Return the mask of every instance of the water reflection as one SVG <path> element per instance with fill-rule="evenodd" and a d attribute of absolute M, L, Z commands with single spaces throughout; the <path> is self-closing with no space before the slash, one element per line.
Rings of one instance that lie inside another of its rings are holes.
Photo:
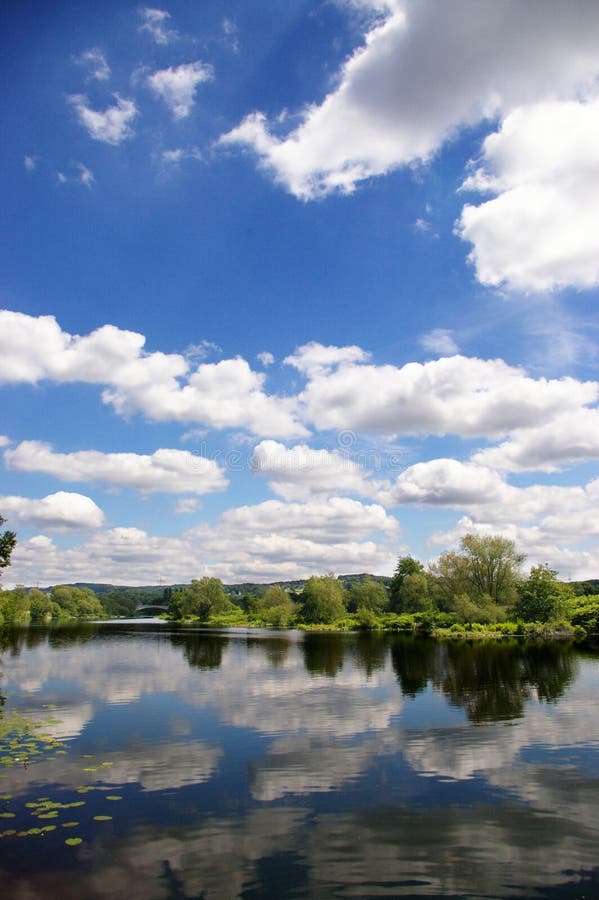
<path fill-rule="evenodd" d="M 3 838 L 0 878 L 17 886 L 15 896 L 131 897 L 528 896 L 564 896 L 581 871 L 594 878 L 599 792 L 599 719 L 588 711 L 599 687 L 599 664 L 564 645 L 439 643 L 399 636 L 248 633 L 102 625 L 31 641 L 13 637 L 4 644 L 4 688 L 8 704 L 41 723 L 52 706 L 53 733 L 65 740 L 68 752 L 5 772 L 0 787 L 26 821 L 28 799 L 60 792 L 66 797 L 88 780 L 97 790 L 86 796 L 85 839 L 80 851 L 66 855 L 64 843 L 47 836 L 41 852 L 27 857 L 18 844 Z M 111 826 L 100 832 L 93 823 L 106 791 L 125 797 Z"/>

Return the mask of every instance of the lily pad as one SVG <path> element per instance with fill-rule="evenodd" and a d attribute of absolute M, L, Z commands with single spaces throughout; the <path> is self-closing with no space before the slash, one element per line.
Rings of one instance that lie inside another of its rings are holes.
<path fill-rule="evenodd" d="M 78 837 L 72 837 L 74 838 L 69 838 L 65 840 L 65 844 L 69 846 L 77 846 L 82 843 L 82 838 Z"/>

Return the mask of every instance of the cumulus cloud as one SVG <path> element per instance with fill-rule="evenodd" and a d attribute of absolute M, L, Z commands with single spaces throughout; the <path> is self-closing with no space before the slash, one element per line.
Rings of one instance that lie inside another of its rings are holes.
<path fill-rule="evenodd" d="M 553 380 L 531 378 L 522 369 L 509 366 L 501 360 L 483 360 L 459 355 L 423 363 L 409 363 L 400 368 L 390 365 L 377 366 L 342 362 L 335 369 L 317 365 L 310 367 L 307 385 L 299 397 L 303 418 L 320 429 L 352 430 L 389 435 L 425 434 L 498 437 L 518 428 L 532 428 L 555 420 L 559 415 L 594 402 L 599 394 L 599 385 L 595 382 L 580 382 L 568 377 Z M 301 352 L 288 361 L 306 369 Z"/>
<path fill-rule="evenodd" d="M 326 346 L 316 342 L 310 342 L 297 348 L 294 353 L 285 358 L 284 363 L 292 366 L 304 374 L 313 375 L 330 370 L 332 368 L 341 364 L 364 362 L 369 359 L 370 354 L 356 345 L 342 347 Z"/>
<path fill-rule="evenodd" d="M 175 583 L 207 575 L 222 578 L 225 582 L 263 581 L 298 578 L 330 571 L 342 572 L 365 571 L 389 575 L 397 559 L 398 521 L 377 504 L 366 505 L 346 497 L 327 500 L 288 504 L 277 500 L 227 510 L 213 524 L 203 523 L 177 537 L 150 535 L 138 528 L 114 528 L 99 532 L 89 540 L 74 547 L 59 547 L 44 533 L 20 542 L 14 551 L 10 577 L 22 583 L 80 581 L 142 584 L 162 579 Z"/>
<path fill-rule="evenodd" d="M 100 48 L 94 47 L 85 51 L 75 58 L 74 62 L 86 68 L 90 77 L 99 81 L 107 81 L 112 73 L 104 54 Z"/>
<path fill-rule="evenodd" d="M 78 381 L 106 386 L 101 398 L 121 415 L 140 413 L 154 421 L 200 422 L 214 428 L 246 428 L 258 435 L 285 437 L 302 437 L 308 430 L 297 420 L 296 399 L 267 394 L 264 389 L 266 375 L 252 370 L 247 362 L 240 358 L 222 360 L 217 363 L 202 363 L 193 369 L 184 355 L 144 352 L 145 336 L 107 324 L 83 337 L 63 332 L 53 316 L 34 317 L 7 310 L 0 310 L 0 383 L 36 383 L 45 379 L 61 383 Z"/>
<path fill-rule="evenodd" d="M 142 22 L 138 29 L 139 33 L 146 33 L 150 35 L 156 44 L 162 45 L 166 45 L 178 39 L 178 33 L 168 27 L 168 23 L 171 17 L 169 12 L 156 8 L 150 8 L 146 7 L 138 10 Z"/>
<path fill-rule="evenodd" d="M 258 353 L 256 357 L 261 364 L 265 367 L 274 364 L 275 358 L 273 354 L 267 351 L 263 351 L 265 352 Z"/>
<path fill-rule="evenodd" d="M 565 464 L 599 459 L 599 409 L 582 408 L 564 413 L 551 422 L 529 429 L 518 429 L 513 432 L 509 439 L 498 446 L 484 449 L 474 455 L 473 461 L 507 471 L 523 471 L 532 470 L 553 472 Z"/>
<path fill-rule="evenodd" d="M 87 96 L 79 94 L 70 96 L 69 101 L 75 110 L 81 125 L 85 128 L 92 139 L 113 145 L 118 145 L 135 135 L 131 124 L 139 112 L 134 101 L 122 98 L 119 94 L 114 94 L 116 104 L 101 111 L 91 109 Z"/>
<path fill-rule="evenodd" d="M 219 139 L 222 146 L 240 145 L 250 148 L 269 172 L 294 195 L 305 200 L 335 191 L 351 192 L 360 181 L 418 160 L 428 160 L 460 127 L 511 112 L 516 106 L 542 100 L 571 98 L 575 91 L 591 85 L 599 70 L 599 9 L 592 2 L 578 5 L 576 17 L 561 3 L 540 4 L 534 0 L 461 0 L 442 5 L 432 0 L 387 0 L 385 17 L 369 23 L 363 42 L 342 66 L 333 88 L 322 102 L 307 106 L 296 129 L 281 133 L 281 125 L 267 120 L 264 114 L 255 111 Z"/>
<path fill-rule="evenodd" d="M 11 470 L 30 472 L 41 472 L 69 482 L 92 482 L 133 488 L 144 493 L 158 492 L 204 494 L 225 489 L 229 483 L 223 471 L 214 460 L 175 449 L 160 449 L 149 455 L 130 453 L 104 453 L 94 450 L 60 453 L 55 452 L 50 444 L 37 441 L 24 441 L 11 450 L 4 451 L 5 465 Z"/>
<path fill-rule="evenodd" d="M 26 171 L 31 172 L 35 171 L 37 167 L 37 162 L 35 157 L 26 154 L 23 161 Z"/>
<path fill-rule="evenodd" d="M 486 138 L 481 159 L 464 183 L 463 188 L 495 195 L 478 206 L 468 204 L 464 207 L 457 229 L 461 237 L 474 245 L 470 257 L 481 283 L 495 286 L 505 284 L 510 288 L 533 291 L 544 291 L 569 285 L 587 289 L 599 283 L 599 99 L 589 101 L 545 102 L 518 108 L 504 118 L 500 130 Z"/>
<path fill-rule="evenodd" d="M 198 61 L 190 63 L 159 70 L 148 77 L 147 82 L 152 91 L 167 104 L 175 119 L 186 118 L 190 113 L 194 104 L 197 85 L 213 79 L 214 75 L 213 67 Z"/>
<path fill-rule="evenodd" d="M 0 496 L 0 507 L 4 515 L 10 518 L 11 524 L 22 525 L 29 525 L 33 527 L 60 531 L 70 529 L 92 529 L 101 527 L 104 522 L 104 515 L 101 509 L 88 497 L 80 494 L 61 491 L 39 499 L 33 499 L 20 496 Z"/>
<path fill-rule="evenodd" d="M 269 488 L 287 500 L 307 499 L 317 495 L 357 494 L 379 500 L 388 485 L 371 479 L 371 473 L 367 471 L 344 450 L 311 449 L 306 443 L 289 448 L 276 441 L 266 440 L 255 446 L 251 459 L 251 467 L 254 472 L 268 478 Z"/>

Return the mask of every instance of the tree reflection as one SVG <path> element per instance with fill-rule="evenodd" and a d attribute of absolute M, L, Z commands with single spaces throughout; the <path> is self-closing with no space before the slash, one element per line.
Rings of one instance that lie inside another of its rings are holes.
<path fill-rule="evenodd" d="M 358 667 L 365 672 L 368 679 L 370 678 L 373 672 L 384 669 L 387 661 L 389 649 L 389 644 L 388 640 L 384 634 L 368 633 L 362 633 L 357 636 L 355 647 L 355 661 Z"/>
<path fill-rule="evenodd" d="M 476 723 L 517 718 L 522 716 L 525 702 L 529 699 L 534 687 L 540 700 L 556 701 L 575 678 L 577 669 L 570 648 L 555 644 L 522 645 L 514 642 L 507 644 L 461 642 L 447 646 L 447 670 L 439 686 L 452 704 L 464 707 L 470 720 Z"/>
<path fill-rule="evenodd" d="M 192 634 L 172 636 L 183 640 L 173 641 L 173 643 L 183 643 L 184 656 L 190 667 L 199 669 L 203 671 L 218 669 L 222 663 L 223 653 L 229 643 L 229 639 L 222 636 L 201 634 Z"/>
<path fill-rule="evenodd" d="M 419 693 L 425 690 L 430 680 L 434 680 L 441 667 L 439 657 L 444 656 L 444 648 L 433 640 L 421 637 L 398 637 L 393 640 L 391 647 L 391 655 L 392 665 L 395 672 L 403 694 L 413 698 Z"/>
<path fill-rule="evenodd" d="M 302 646 L 305 668 L 311 676 L 322 675 L 333 677 L 342 669 L 346 645 L 346 640 L 344 636 L 339 634 L 320 634 L 306 633 Z"/>

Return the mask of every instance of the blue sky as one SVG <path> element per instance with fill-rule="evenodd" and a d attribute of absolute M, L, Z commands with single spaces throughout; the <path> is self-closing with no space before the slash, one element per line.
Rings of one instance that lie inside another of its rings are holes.
<path fill-rule="evenodd" d="M 209 573 L 230 581 L 286 579 L 330 571 L 390 573 L 400 553 L 430 561 L 470 531 L 513 537 L 531 564 L 547 561 L 566 578 L 598 577 L 599 424 L 597 370 L 599 251 L 599 8 L 581 2 L 575 17 L 559 2 L 470 0 L 351 0 L 276 3 L 261 2 L 145 5 L 8 2 L 4 7 L 2 68 L 5 91 L 0 318 L 1 464 L 0 511 L 20 540 L 3 584 L 90 580 L 132 584 L 183 581 Z"/>

